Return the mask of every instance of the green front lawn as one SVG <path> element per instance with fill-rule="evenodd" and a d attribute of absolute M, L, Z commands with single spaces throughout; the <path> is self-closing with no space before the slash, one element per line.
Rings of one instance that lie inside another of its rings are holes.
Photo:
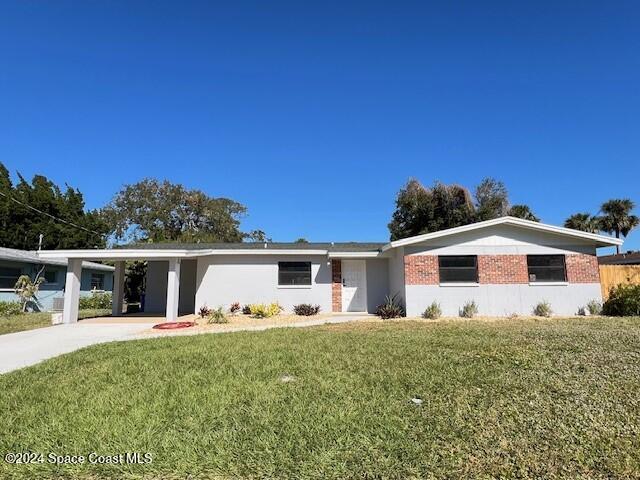
<path fill-rule="evenodd" d="M 44 312 L 34 313 L 32 312 L 19 315 L 0 316 L 0 335 L 50 326 L 51 326 L 51 312 Z M 110 315 L 111 310 L 81 310 L 79 313 L 79 319 Z"/>
<path fill-rule="evenodd" d="M 22 451 L 64 454 L 151 452 L 154 461 L 146 465 L 69 465 L 57 468 L 50 464 L 11 465 L 0 462 L 0 478 L 187 478 L 235 477 L 290 478 L 360 478 L 366 476 L 398 478 L 451 477 L 640 478 L 640 319 L 583 319 L 461 321 L 436 323 L 400 322 L 345 324 L 312 328 L 166 338 L 94 346 L 17 372 L 0 376 L 0 453 Z M 420 407 L 409 401 L 415 396 L 424 400 Z M 283 375 L 292 375 L 294 381 L 282 382 Z"/>

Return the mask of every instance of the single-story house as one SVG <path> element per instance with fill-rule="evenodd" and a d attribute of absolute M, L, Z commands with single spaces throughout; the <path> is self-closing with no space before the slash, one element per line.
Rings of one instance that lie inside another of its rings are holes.
<path fill-rule="evenodd" d="M 36 251 L 30 251 L 0 247 L 0 301 L 19 301 L 18 297 L 15 293 L 14 286 L 21 275 L 27 275 L 33 280 L 42 269 L 41 275 L 45 280 L 41 285 L 33 308 L 40 311 L 51 311 L 54 307 L 55 299 L 62 299 L 64 294 L 67 260 L 63 258 L 46 259 L 39 256 Z M 112 288 L 114 267 L 93 262 L 85 261 L 82 265 L 82 275 L 79 292 L 80 295 L 88 295 L 93 291 L 101 291 L 110 292 Z"/>
<path fill-rule="evenodd" d="M 607 255 L 598 257 L 599 263 L 601 265 L 640 265 L 640 251 L 627 251 L 629 252 L 617 254 Z"/>
<path fill-rule="evenodd" d="M 115 249 L 42 251 L 37 255 L 44 259 L 61 259 L 70 261 L 65 298 L 64 322 L 74 322 L 77 317 L 77 299 L 83 260 L 109 260 L 115 262 L 114 314 L 121 314 L 125 260 L 148 260 L 145 311 L 164 312 L 170 322 L 180 314 L 197 312 L 201 306 L 228 306 L 232 303 L 278 302 L 287 310 L 300 303 L 319 304 L 324 312 L 374 312 L 387 295 L 395 295 L 405 305 L 408 316 L 417 316 L 434 301 L 439 302 L 445 315 L 456 315 L 466 301 L 475 301 L 481 315 L 530 314 L 537 303 L 548 300 L 556 314 L 571 315 L 592 299 L 601 300 L 600 282 L 596 248 L 622 244 L 619 239 L 511 217 L 495 219 L 385 243 L 248 243 L 226 244 L 149 244 Z"/>

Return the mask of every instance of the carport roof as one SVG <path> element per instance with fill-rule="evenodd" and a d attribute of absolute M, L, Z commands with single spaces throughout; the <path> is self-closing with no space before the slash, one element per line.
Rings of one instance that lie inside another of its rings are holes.
<path fill-rule="evenodd" d="M 282 242 L 249 242 L 245 243 L 143 243 L 126 245 L 114 247 L 118 249 L 151 249 L 158 250 L 167 249 L 200 251 L 201 250 L 289 250 L 293 249 L 298 250 L 325 250 L 329 252 L 369 252 L 380 251 L 385 244 L 380 242 Z"/>

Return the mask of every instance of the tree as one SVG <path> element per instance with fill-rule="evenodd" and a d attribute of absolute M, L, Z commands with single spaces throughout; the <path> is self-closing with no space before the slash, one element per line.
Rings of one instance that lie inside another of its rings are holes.
<path fill-rule="evenodd" d="M 18 173 L 18 183 L 14 186 L 6 167 L 0 163 L 0 246 L 29 250 L 38 248 L 40 234 L 44 236 L 42 248 L 55 249 L 91 248 L 104 246 L 107 227 L 96 211 L 85 211 L 84 199 L 80 191 L 66 185 L 64 191 L 59 187 L 42 175 L 35 175 L 30 183 Z"/>
<path fill-rule="evenodd" d="M 250 232 L 243 235 L 249 242 L 268 243 L 272 242 L 272 239 L 268 237 L 264 231 L 260 230 L 254 230 Z"/>
<path fill-rule="evenodd" d="M 21 275 L 18 279 L 14 287 L 15 292 L 22 306 L 22 311 L 26 312 L 29 305 L 37 302 L 37 295 L 40 285 L 46 280 L 41 275 L 44 270 L 44 266 L 37 274 L 33 281 L 28 275 Z"/>
<path fill-rule="evenodd" d="M 303 237 L 301 237 L 294 241 L 296 242 L 293 243 L 309 243 L 307 239 Z"/>
<path fill-rule="evenodd" d="M 446 185 L 437 181 L 432 188 L 426 188 L 417 179 L 410 179 L 407 183 L 399 192 L 396 199 L 396 208 L 388 225 L 391 235 L 391 240 L 395 240 L 421 234 L 471 223 L 474 218 L 474 207 L 468 190 L 458 185 Z"/>
<path fill-rule="evenodd" d="M 143 239 L 155 242 L 175 241 L 180 242 L 240 242 L 245 236 L 239 229 L 240 219 L 246 212 L 246 208 L 238 202 L 225 198 L 210 197 L 200 190 L 188 190 L 183 185 L 152 179 L 145 179 L 135 184 L 125 186 L 102 211 L 104 218 L 108 221 L 112 233 L 116 239 L 134 241 Z"/>
<path fill-rule="evenodd" d="M 612 199 L 602 204 L 601 209 L 602 215 L 600 218 L 600 228 L 608 233 L 614 233 L 616 238 L 620 238 L 621 235 L 625 237 L 629 234 L 631 230 L 640 224 L 640 220 L 637 216 L 632 214 L 635 205 L 633 201 L 629 199 Z M 616 245 L 616 252 L 620 254 L 620 247 Z"/>
<path fill-rule="evenodd" d="M 504 183 L 493 178 L 488 177 L 482 180 L 480 184 L 476 187 L 475 194 L 476 206 L 475 204 L 477 221 L 483 221 L 501 217 L 507 215 L 509 210 L 509 204 L 508 193 Z"/>
<path fill-rule="evenodd" d="M 528 205 L 518 204 L 519 205 L 514 205 L 509 208 L 508 215 L 510 216 L 532 221 L 536 222 L 540 222 L 540 220 L 532 211 Z"/>
<path fill-rule="evenodd" d="M 572 229 L 590 233 L 598 233 L 600 230 L 600 220 L 588 213 L 576 213 L 567 218 L 564 223 L 564 227 Z"/>

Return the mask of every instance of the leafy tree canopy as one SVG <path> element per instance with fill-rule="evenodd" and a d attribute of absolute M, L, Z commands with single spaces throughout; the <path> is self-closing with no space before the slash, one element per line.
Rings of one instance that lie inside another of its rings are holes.
<path fill-rule="evenodd" d="M 600 220 L 599 218 L 588 213 L 577 213 L 572 215 L 565 220 L 564 225 L 565 227 L 585 232 L 592 233 L 598 233 L 600 230 Z"/>
<path fill-rule="evenodd" d="M 117 240 L 124 240 L 128 241 L 145 240 L 156 242 L 177 241 L 182 242 L 239 242 L 252 234 L 243 234 L 239 229 L 241 217 L 246 213 L 246 207 L 235 201 L 225 198 L 210 197 L 200 190 L 188 190 L 183 185 L 152 179 L 145 179 L 137 183 L 124 186 L 102 212 L 111 228 L 111 232 Z"/>
<path fill-rule="evenodd" d="M 431 188 L 423 186 L 417 179 L 411 179 L 399 192 L 396 199 L 396 208 L 388 225 L 391 235 L 391 240 L 399 239 L 500 217 L 510 214 L 535 221 L 539 221 L 527 205 L 518 205 L 510 208 L 507 189 L 502 182 L 492 178 L 486 178 L 476 187 L 474 198 L 465 187 L 455 184 L 447 185 L 436 181 Z"/>
<path fill-rule="evenodd" d="M 80 191 L 66 185 L 64 191 L 44 176 L 35 175 L 30 183 L 18 173 L 18 184 L 13 184 L 8 169 L 0 162 L 0 237 L 0 245 L 5 247 L 28 250 L 34 250 L 38 247 L 40 234 L 44 235 L 42 245 L 43 249 L 68 249 L 101 247 L 105 245 L 105 238 L 108 228 L 97 211 L 85 211 L 84 199 Z"/>

